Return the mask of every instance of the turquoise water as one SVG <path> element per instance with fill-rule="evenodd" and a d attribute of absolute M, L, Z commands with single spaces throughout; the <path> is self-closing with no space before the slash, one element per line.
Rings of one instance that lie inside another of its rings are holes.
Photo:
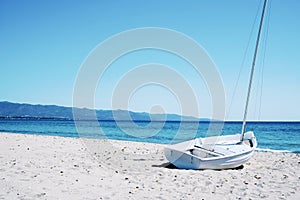
<path fill-rule="evenodd" d="M 164 144 L 175 143 L 185 140 L 197 137 L 204 137 L 207 133 L 208 129 L 211 124 L 208 122 L 166 122 L 125 122 L 105 121 L 95 122 L 97 121 L 80 121 L 77 125 L 77 129 L 74 121 L 68 120 L 6 120 L 2 119 L 0 122 L 0 131 L 5 132 L 29 134 L 48 135 L 68 137 L 109 138 L 107 139 L 125 140 L 143 142 L 160 143 Z M 258 147 L 260 150 L 271 151 L 287 151 L 295 153 L 300 153 L 300 122 L 249 122 L 246 129 L 249 130 L 254 131 L 258 141 Z M 241 132 L 241 122 L 226 122 L 224 125 L 222 130 L 223 134 L 233 134 Z M 212 124 L 220 125 L 217 122 Z"/>

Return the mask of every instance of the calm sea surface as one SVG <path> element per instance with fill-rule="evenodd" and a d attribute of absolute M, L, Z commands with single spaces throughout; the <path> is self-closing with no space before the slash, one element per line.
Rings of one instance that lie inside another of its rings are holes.
<path fill-rule="evenodd" d="M 0 122 L 0 132 L 6 132 L 28 134 L 48 135 L 68 137 L 106 138 L 110 139 L 136 141 L 141 142 L 160 143 L 164 144 L 175 143 L 185 140 L 197 137 L 204 137 L 208 134 L 223 125 L 219 123 L 199 122 L 133 122 L 97 121 L 81 121 L 77 122 L 65 120 L 6 120 L 2 119 Z M 282 151 L 287 151 L 295 153 L 300 153 L 300 122 L 249 122 L 246 129 L 250 131 L 254 131 L 258 141 L 258 147 L 260 150 L 271 151 L 275 150 Z M 223 135 L 239 133 L 242 125 L 241 122 L 225 122 L 221 131 Z"/>

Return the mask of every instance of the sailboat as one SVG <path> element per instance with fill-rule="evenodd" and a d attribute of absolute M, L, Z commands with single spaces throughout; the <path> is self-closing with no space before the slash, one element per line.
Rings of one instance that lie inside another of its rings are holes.
<path fill-rule="evenodd" d="M 263 6 L 260 22 L 256 43 L 253 59 L 245 107 L 241 134 L 217 136 L 202 138 L 198 138 L 176 144 L 165 146 L 164 151 L 167 160 L 178 168 L 185 169 L 225 169 L 236 168 L 242 165 L 251 158 L 257 146 L 257 141 L 253 131 L 245 132 L 247 114 L 248 108 L 255 65 L 264 17 L 267 1 L 265 0 Z"/>

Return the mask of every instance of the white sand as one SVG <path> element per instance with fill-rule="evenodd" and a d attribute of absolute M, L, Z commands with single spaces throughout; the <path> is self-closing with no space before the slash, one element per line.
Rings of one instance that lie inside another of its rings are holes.
<path fill-rule="evenodd" d="M 14 134 L 0 133 L 0 199 L 264 199 L 300 199 L 300 155 L 288 153 L 257 152 L 249 162 L 245 164 L 243 169 L 218 171 L 212 170 L 205 170 L 199 171 L 166 168 L 167 162 L 163 154 L 163 146 L 159 145 L 119 141 L 87 140 L 70 138 Z M 95 147 L 99 146 L 100 150 Z"/>

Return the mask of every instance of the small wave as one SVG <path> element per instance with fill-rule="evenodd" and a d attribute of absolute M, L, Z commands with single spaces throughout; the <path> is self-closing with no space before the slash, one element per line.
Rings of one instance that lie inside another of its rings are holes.
<path fill-rule="evenodd" d="M 270 149 L 260 148 L 256 148 L 256 151 L 261 152 L 270 152 L 285 153 L 294 153 L 292 151 L 286 150 L 276 150 Z"/>

